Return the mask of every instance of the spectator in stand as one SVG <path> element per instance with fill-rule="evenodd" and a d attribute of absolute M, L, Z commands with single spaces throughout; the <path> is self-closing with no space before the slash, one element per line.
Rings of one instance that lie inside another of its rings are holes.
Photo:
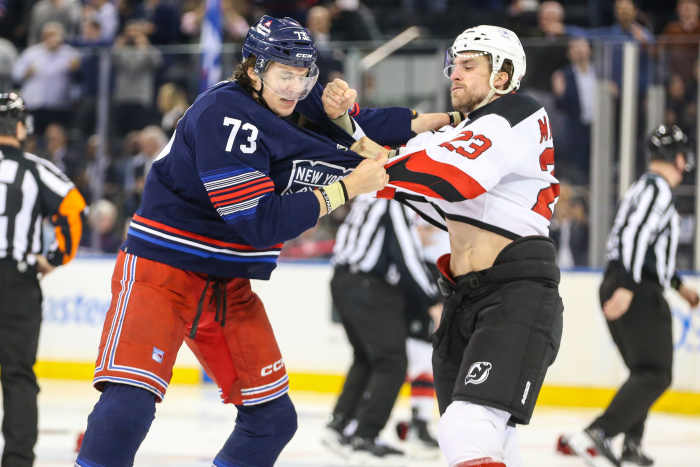
<path fill-rule="evenodd" d="M 41 135 L 50 122 L 58 122 L 64 124 L 71 120 L 70 111 L 71 102 L 69 92 L 70 88 L 71 74 L 80 67 L 80 56 L 74 48 L 64 43 L 65 30 L 61 23 L 50 22 L 43 25 L 42 33 L 42 41 L 28 48 L 20 55 L 13 69 L 13 79 L 22 85 L 21 91 L 27 107 L 33 115 L 35 131 Z"/>
<path fill-rule="evenodd" d="M 317 65 L 319 69 L 319 82 L 323 84 L 327 83 L 336 78 L 343 79 L 343 55 L 342 51 L 333 48 L 330 42 L 331 38 L 330 33 L 332 21 L 331 13 L 327 7 L 318 5 L 311 8 L 308 12 L 306 25 L 312 35 L 318 51 Z"/>
<path fill-rule="evenodd" d="M 99 139 L 99 135 L 92 135 L 87 140 L 85 144 L 80 158 L 81 163 L 73 180 L 76 187 L 86 200 L 89 206 L 93 201 L 93 194 L 98 184 L 102 184 L 102 196 L 109 196 L 109 188 L 106 183 L 105 178 L 105 167 L 108 161 L 100 161 L 97 157 Z M 84 237 L 85 241 L 90 240 Z"/>
<path fill-rule="evenodd" d="M 511 0 L 506 10 L 507 19 L 506 20 L 508 26 L 520 35 L 526 35 L 528 31 L 536 27 L 538 12 L 538 0 Z"/>
<path fill-rule="evenodd" d="M 13 43 L 15 47 L 22 48 L 26 47 L 28 26 L 31 7 L 31 2 L 24 0 L 2 0 L 0 3 L 0 37 L 8 40 Z"/>
<path fill-rule="evenodd" d="M 31 46 L 43 39 L 43 35 L 44 25 L 50 22 L 56 22 L 61 24 L 64 29 L 64 35 L 71 37 L 77 32 L 79 24 L 81 12 L 81 6 L 79 0 L 39 0 L 32 8 L 30 16 L 28 43 Z"/>
<path fill-rule="evenodd" d="M 103 197 L 110 200 L 119 206 L 125 206 L 127 195 L 125 191 L 128 167 L 131 163 L 131 159 L 135 157 L 141 151 L 139 138 L 140 134 L 140 130 L 133 130 L 126 134 L 122 139 L 112 140 L 113 147 L 111 149 L 113 155 L 108 160 L 106 167 L 104 176 L 105 180 Z M 96 147 L 90 148 L 96 151 Z"/>
<path fill-rule="evenodd" d="M 225 21 L 223 25 L 225 35 L 232 40 L 240 42 L 244 39 L 247 33 L 249 26 L 245 16 L 248 12 L 249 8 L 248 1 L 240 0 L 222 0 L 221 7 Z"/>
<path fill-rule="evenodd" d="M 654 43 L 653 35 L 649 30 L 637 21 L 637 9 L 633 0 L 616 0 L 614 4 L 616 23 L 610 26 L 588 30 L 591 38 L 607 40 L 613 43 L 612 68 L 612 78 L 618 89 L 621 89 L 622 71 L 622 43 L 632 41 L 640 44 L 639 69 L 639 95 L 644 96 L 649 83 L 649 75 L 650 61 L 648 50 Z"/>
<path fill-rule="evenodd" d="M 162 85 L 158 90 L 157 103 L 158 110 L 161 116 L 161 129 L 169 136 L 175 128 L 180 118 L 189 106 L 187 96 L 181 87 L 174 83 L 169 82 Z"/>
<path fill-rule="evenodd" d="M 591 48 L 588 40 L 583 37 L 577 37 L 569 41 L 568 50 L 569 64 L 554 72 L 551 78 L 552 90 L 554 94 L 556 107 L 563 115 L 562 136 L 557 153 L 557 176 L 572 181 L 584 184 L 588 183 L 590 168 L 590 147 L 591 127 L 596 91 L 596 74 L 591 61 Z"/>
<path fill-rule="evenodd" d="M 355 41 L 382 40 L 382 35 L 378 28 L 372 11 L 358 0 L 336 0 L 331 7 L 333 20 L 332 22 L 331 33 L 335 40 L 344 41 Z"/>
<path fill-rule="evenodd" d="M 159 50 L 151 45 L 146 35 L 143 21 L 132 20 L 128 22 L 122 34 L 116 39 L 113 51 L 113 63 L 115 74 L 114 102 L 115 106 L 114 119 L 116 133 L 121 136 L 132 130 L 139 130 L 156 121 L 158 117 L 154 115 L 153 106 L 155 95 L 155 75 L 162 62 L 162 56 Z"/>
<path fill-rule="evenodd" d="M 82 193 L 91 195 L 96 191 L 97 183 L 102 183 L 101 190 L 101 196 L 114 202 L 121 202 L 124 180 L 123 162 L 119 159 L 113 159 L 110 155 L 110 150 L 107 144 L 103 149 L 105 153 L 103 157 L 99 157 L 99 153 L 100 139 L 99 135 L 95 134 L 88 138 L 84 151 L 83 158 L 85 162 L 84 170 L 79 178 Z"/>
<path fill-rule="evenodd" d="M 65 127 L 57 123 L 51 123 L 46 128 L 44 137 L 46 146 L 46 154 L 48 159 L 55 165 L 72 181 L 78 174 L 82 164 L 79 157 L 69 148 L 68 139 Z"/>
<path fill-rule="evenodd" d="M 664 123 L 670 126 L 674 124 L 687 128 L 693 128 L 695 125 L 696 109 L 696 99 L 697 95 L 695 86 L 689 86 L 687 82 L 682 79 L 681 75 L 674 73 L 670 77 L 666 90 L 666 107 L 664 119 Z"/>
<path fill-rule="evenodd" d="M 119 27 L 119 18 L 117 10 L 111 0 L 86 0 L 86 1 L 83 11 L 83 16 L 88 16 L 93 17 L 99 22 L 101 35 L 100 39 L 110 42 L 113 41 Z"/>
<path fill-rule="evenodd" d="M 180 32 L 180 14 L 179 7 L 175 4 L 162 0 L 145 0 L 142 5 L 140 13 L 149 26 L 147 31 L 150 42 L 155 45 L 162 45 L 175 44 L 179 43 L 181 39 Z"/>
<path fill-rule="evenodd" d="M 0 38 L 0 93 L 8 92 L 13 89 L 12 70 L 18 54 L 16 48 L 12 42 L 4 38 Z"/>
<path fill-rule="evenodd" d="M 584 266 L 588 264 L 588 225 L 584 200 L 576 195 L 574 187 L 566 183 L 561 183 L 559 198 L 550 229 L 550 235 L 557 248 L 557 262 L 560 268 L 571 268 L 577 266 Z"/>
<path fill-rule="evenodd" d="M 158 126 L 152 125 L 145 128 L 138 133 L 138 145 L 140 150 L 137 154 L 127 161 L 125 173 L 124 187 L 126 198 L 125 206 L 124 207 L 126 215 L 131 216 L 136 210 L 140 204 L 146 177 L 150 169 L 153 162 L 167 142 L 167 137 Z"/>
<path fill-rule="evenodd" d="M 88 244 L 94 251 L 105 253 L 117 253 L 123 240 L 121 232 L 117 225 L 118 213 L 117 207 L 111 201 L 104 199 L 100 199 L 91 205 L 89 210 L 88 223 L 91 231 L 86 233 Z M 96 232 L 97 238 L 97 245 L 92 245 L 93 232 Z"/>
<path fill-rule="evenodd" d="M 249 26 L 245 16 L 248 11 L 248 2 L 241 0 L 221 0 L 222 27 L 225 35 L 224 40 L 228 39 L 236 41 L 241 41 L 247 33 Z M 191 2 L 183 7 L 184 14 L 182 15 L 180 28 L 183 34 L 192 40 L 199 41 L 201 25 L 205 11 L 206 2 Z"/>
<path fill-rule="evenodd" d="M 100 76 L 99 67 L 100 59 L 99 48 L 108 46 L 112 43 L 102 38 L 101 25 L 95 13 L 83 15 L 80 37 L 71 43 L 81 52 L 81 64 L 77 76 L 80 83 L 80 98 L 77 104 L 76 115 L 74 126 L 84 135 L 90 135 L 96 131 L 96 106 Z"/>
<path fill-rule="evenodd" d="M 664 47 L 667 54 L 670 71 L 679 75 L 687 84 L 697 79 L 696 70 L 698 59 L 698 43 L 700 39 L 700 0 L 679 0 L 676 8 L 678 20 L 670 23 L 664 28 L 661 43 Z"/>
<path fill-rule="evenodd" d="M 143 166 L 142 173 L 142 177 L 144 180 L 150 169 L 152 164 L 168 141 L 167 137 L 160 127 L 152 125 L 143 129 L 140 133 L 139 138 L 139 142 L 141 150 L 137 157 L 144 161 L 140 164 Z"/>
<path fill-rule="evenodd" d="M 524 36 L 534 39 L 531 46 L 525 47 L 530 65 L 522 86 L 529 91 L 533 89 L 545 94 L 550 95 L 549 83 L 553 72 L 567 64 L 567 36 L 564 21 L 564 8 L 558 1 L 545 1 L 540 4 L 537 14 L 537 27 L 528 31 Z M 547 102 L 542 102 L 548 110 Z M 538 93 L 537 97 L 541 100 L 542 96 Z"/>

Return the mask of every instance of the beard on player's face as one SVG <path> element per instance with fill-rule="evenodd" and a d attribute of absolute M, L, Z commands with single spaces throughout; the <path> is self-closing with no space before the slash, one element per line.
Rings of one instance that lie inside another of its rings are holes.
<path fill-rule="evenodd" d="M 451 98 L 452 107 L 456 110 L 467 114 L 475 110 L 480 103 L 487 97 L 489 90 L 488 85 L 483 89 L 475 89 L 468 86 L 464 86 L 458 91 L 452 93 Z"/>
<path fill-rule="evenodd" d="M 464 95 L 457 97 L 452 95 L 452 106 L 454 109 L 467 114 L 475 110 L 478 105 L 486 98 L 488 92 L 470 92 L 465 90 Z"/>
<path fill-rule="evenodd" d="M 462 55 L 456 58 L 450 73 L 451 89 L 451 101 L 453 108 L 462 112 L 468 113 L 474 110 L 487 96 L 490 90 L 491 63 L 486 55 L 469 55 L 471 52 L 467 50 L 466 55 Z"/>

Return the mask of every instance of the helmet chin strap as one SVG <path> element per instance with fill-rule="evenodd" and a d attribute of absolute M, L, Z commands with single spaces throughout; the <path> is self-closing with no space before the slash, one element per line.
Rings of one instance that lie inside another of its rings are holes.
<path fill-rule="evenodd" d="M 494 80 L 497 72 L 492 72 L 489 81 L 490 90 L 489 91 L 483 100 L 472 109 L 472 111 L 476 110 L 488 104 L 497 92 L 497 90 L 494 85 Z"/>
<path fill-rule="evenodd" d="M 505 90 L 501 90 L 497 89 L 494 85 L 494 81 L 498 71 L 493 71 L 490 76 L 489 83 L 490 89 L 488 93 L 483 100 L 472 109 L 472 111 L 476 110 L 484 106 L 489 103 L 496 94 L 503 95 L 508 93 L 511 91 L 512 85 Z"/>
<path fill-rule="evenodd" d="M 260 81 L 261 87 L 259 91 L 257 90 L 254 91 L 258 94 L 258 99 L 261 105 L 267 109 L 274 113 L 274 112 L 270 107 L 265 100 L 263 96 L 264 84 L 264 80 L 263 82 L 262 77 L 260 77 Z"/>

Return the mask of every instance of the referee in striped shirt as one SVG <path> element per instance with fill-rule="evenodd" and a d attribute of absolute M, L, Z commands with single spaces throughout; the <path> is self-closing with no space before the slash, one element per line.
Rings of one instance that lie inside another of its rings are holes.
<path fill-rule="evenodd" d="M 75 255 L 82 232 L 82 214 L 86 202 L 71 182 L 52 163 L 21 150 L 21 144 L 27 133 L 25 108 L 21 97 L 15 93 L 1 93 L 0 98 L 0 383 L 2 387 L 4 407 L 2 430 L 5 443 L 1 463 L 2 467 L 28 467 L 34 464 L 33 448 L 37 439 L 37 396 L 39 389 L 33 369 L 36 357 L 42 309 L 42 297 L 37 274 L 47 274 L 55 267 L 68 262 Z M 44 257 L 41 231 L 43 219 L 48 219 L 55 226 L 56 240 Z"/>
<path fill-rule="evenodd" d="M 627 462 L 639 465 L 653 465 L 653 460 L 641 451 L 641 441 L 649 408 L 671 384 L 673 351 L 671 311 L 662 293 L 669 284 L 693 307 L 698 304 L 698 293 L 683 283 L 675 271 L 675 261 L 679 232 L 679 217 L 673 203 L 672 189 L 680 184 L 684 173 L 691 170 L 694 163 L 686 135 L 676 126 L 669 127 L 662 124 L 649 138 L 650 161 L 647 172 L 629 188 L 621 202 L 608 241 L 607 249 L 608 263 L 598 294 L 608 327 L 630 373 L 603 414 L 596 419 L 580 436 L 587 438 L 614 465 Z M 611 452 L 609 440 L 620 433 L 625 435 L 622 454 L 619 459 Z"/>
<path fill-rule="evenodd" d="M 405 207 L 392 200 L 374 198 L 374 195 L 363 195 L 356 198 L 349 213 L 337 233 L 333 259 L 335 267 L 331 285 L 331 293 L 353 350 L 353 362 L 336 405 L 323 442 L 332 449 L 338 449 L 340 444 L 348 444 L 354 455 L 372 459 L 403 455 L 402 451 L 376 442 L 379 432 L 384 428 L 406 376 L 407 364 L 406 345 L 409 329 L 407 312 L 412 317 L 414 308 L 423 310 L 428 324 L 428 309 L 440 302 L 436 285 L 423 259 L 422 248 L 415 224 L 416 216 Z M 352 439 L 346 440 L 342 435 L 345 428 L 352 419 L 358 420 Z"/>

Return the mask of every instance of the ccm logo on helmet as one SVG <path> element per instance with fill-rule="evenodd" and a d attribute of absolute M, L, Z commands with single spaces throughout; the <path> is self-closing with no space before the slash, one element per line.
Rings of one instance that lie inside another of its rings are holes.
<path fill-rule="evenodd" d="M 266 366 L 261 369 L 261 376 L 267 376 L 273 373 L 278 371 L 284 367 L 284 364 L 282 359 L 281 359 L 271 364 Z"/>

